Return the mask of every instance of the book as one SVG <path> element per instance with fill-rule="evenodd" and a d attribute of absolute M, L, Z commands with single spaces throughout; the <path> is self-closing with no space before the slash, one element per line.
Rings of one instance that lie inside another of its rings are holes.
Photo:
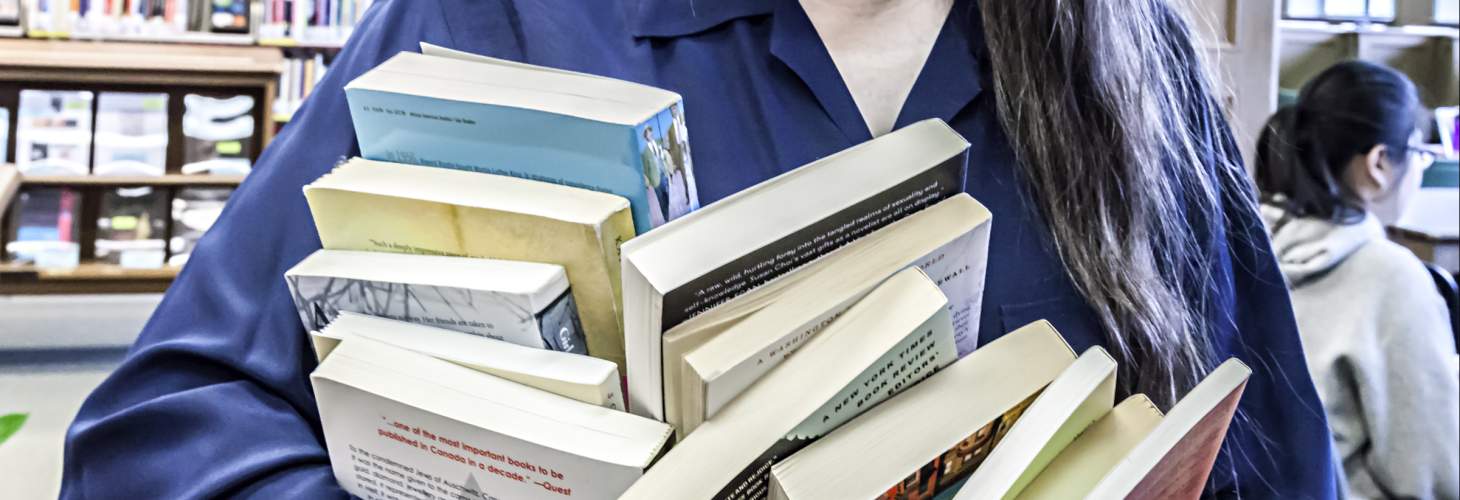
<path fill-rule="evenodd" d="M 640 233 L 699 208 L 681 96 L 672 92 L 636 83 L 521 64 L 485 64 L 480 56 L 472 60 L 402 52 L 348 83 L 345 90 L 363 157 L 372 159 L 521 177 L 611 193 L 630 200 L 636 230 Z"/>
<path fill-rule="evenodd" d="M 1111 410 L 1113 405 L 1117 364 L 1101 347 L 1092 347 L 1050 383 L 991 452 L 982 466 L 977 468 L 958 492 L 959 498 L 970 499 L 1014 498 L 1062 451 L 1084 430 Z"/>
<path fill-rule="evenodd" d="M 1022 500 L 1061 500 L 1073 498 L 1084 498 L 1106 473 L 1160 424 L 1164 414 L 1145 396 L 1138 394 L 1127 398 L 1085 430 L 1057 456 L 1044 469 L 1017 497 Z"/>
<path fill-rule="evenodd" d="M 9 155 L 10 115 L 10 111 L 7 107 L 0 106 L 0 164 L 10 164 Z"/>
<path fill-rule="evenodd" d="M 251 157 L 255 142 L 254 99 L 247 95 L 236 95 L 224 97 L 216 97 L 197 94 L 186 94 L 183 99 L 184 109 L 182 120 L 183 144 L 183 163 L 179 171 L 185 174 L 246 175 L 251 169 Z"/>
<path fill-rule="evenodd" d="M 918 269 L 907 269 L 883 283 L 779 367 L 769 373 L 714 417 L 686 437 L 621 497 L 626 500 L 674 498 L 733 499 L 762 498 L 768 494 L 770 466 L 837 429 L 841 425 L 926 378 L 957 358 L 946 300 L 933 282 Z"/>
<path fill-rule="evenodd" d="M 148 186 L 110 189 L 103 193 L 96 229 L 95 249 L 97 261 L 129 268 L 161 268 L 165 262 L 165 237 L 169 216 L 167 193 Z"/>
<path fill-rule="evenodd" d="M 168 139 L 168 93 L 100 92 L 97 97 L 97 108 L 94 138 L 95 157 L 93 175 L 146 176 L 160 176 L 165 174 Z"/>
<path fill-rule="evenodd" d="M 18 264 L 28 264 L 44 268 L 64 268 L 78 266 L 80 250 L 78 222 L 81 194 L 69 188 L 32 187 L 19 190 L 10 213 L 9 234 L 6 240 L 6 256 L 8 261 Z"/>
<path fill-rule="evenodd" d="M 327 249 L 405 253 L 544 262 L 564 267 L 578 309 L 590 355 L 623 365 L 619 244 L 635 235 L 626 199 L 598 192 L 516 178 L 446 169 L 425 168 L 354 158 L 304 188 L 322 244 Z"/>
<path fill-rule="evenodd" d="M 485 337 L 464 335 L 459 332 L 349 312 L 343 312 L 328 325 L 310 333 L 318 361 L 323 361 L 344 340 L 355 337 L 364 337 L 417 352 L 568 398 L 611 409 L 624 410 L 624 402 L 617 367 L 613 363 L 596 358 L 555 351 L 530 348 Z"/>
<path fill-rule="evenodd" d="M 882 281 L 905 268 L 917 267 L 930 276 L 948 298 L 955 340 L 975 339 L 984 282 L 991 217 L 987 209 L 965 193 L 961 193 L 876 231 L 782 278 L 677 326 L 664 334 L 666 416 L 682 435 L 687 434 L 784 359 Z M 969 342 L 959 343 L 959 355 L 969 352 Z M 743 320 L 731 322 L 723 318 L 743 313 Z"/>
<path fill-rule="evenodd" d="M 185 264 L 200 239 L 215 224 L 233 191 L 232 188 L 185 187 L 177 190 L 172 200 L 171 211 L 173 222 L 172 237 L 169 242 L 168 265 L 180 267 Z"/>
<path fill-rule="evenodd" d="M 963 191 L 966 171 L 968 143 L 942 121 L 936 119 L 919 122 L 773 178 L 624 244 L 623 278 L 630 407 L 635 413 L 664 420 L 662 334 L 683 322 L 754 289 L 897 220 Z M 977 340 L 962 339 L 964 346 Z"/>
<path fill-rule="evenodd" d="M 4 216 L 18 192 L 22 181 L 20 174 L 17 168 L 10 164 L 0 163 L 0 220 L 4 220 Z M 0 141 L 3 141 L 3 137 L 0 137 Z M 1 155 L 0 159 L 4 159 Z"/>
<path fill-rule="evenodd" d="M 1176 404 L 1156 428 L 1110 469 L 1088 494 L 1088 498 L 1123 498 L 1135 500 L 1195 499 L 1200 497 L 1251 373 L 1250 367 L 1235 359 L 1229 359 L 1212 372 Z"/>
<path fill-rule="evenodd" d="M 771 499 L 825 499 L 874 498 L 882 500 L 928 499 L 952 490 L 985 462 L 994 446 L 1002 440 L 1040 394 L 1076 360 L 1074 353 L 1048 322 L 1037 322 L 1008 334 L 961 359 L 926 380 L 861 415 L 838 430 L 772 466 Z"/>
<path fill-rule="evenodd" d="M 338 484 L 348 493 L 365 499 L 414 498 L 613 499 L 637 481 L 664 449 L 671 433 L 667 425 L 623 412 L 577 401 L 367 338 L 347 338 L 333 349 L 311 376 L 331 466 Z"/>
<path fill-rule="evenodd" d="M 19 104 L 17 114 L 15 164 L 24 175 L 41 176 L 84 176 L 89 174 L 92 143 L 92 91 L 63 91 L 22 89 L 19 94 Z"/>
<path fill-rule="evenodd" d="M 587 354 L 577 309 L 563 266 L 530 262 L 321 249 L 284 273 L 303 326 L 310 331 L 323 329 L 342 313 L 351 312 L 451 330 L 534 348 Z"/>

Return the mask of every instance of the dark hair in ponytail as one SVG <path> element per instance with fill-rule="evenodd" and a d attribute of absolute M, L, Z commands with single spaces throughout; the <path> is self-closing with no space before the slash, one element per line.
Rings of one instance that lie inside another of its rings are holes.
<path fill-rule="evenodd" d="M 1122 393 L 1145 392 L 1156 403 L 1168 408 L 1208 372 L 1213 364 L 1214 293 L 1212 265 L 1203 246 L 1203 229 L 1224 227 L 1223 197 L 1254 207 L 1251 187 L 1240 172 L 1240 154 L 1232 147 L 1227 125 L 1186 20 L 1168 0 L 984 0 L 980 3 L 999 112 L 1033 197 L 1052 233 L 1053 241 L 1073 281 L 1102 324 L 1108 345 L 1119 362 Z"/>
<path fill-rule="evenodd" d="M 1359 61 L 1349 61 L 1332 66 L 1307 83 L 1300 92 L 1297 103 L 1280 110 L 1269 119 L 1259 140 L 1256 164 L 1257 184 L 1265 201 L 1279 206 L 1295 217 L 1312 217 L 1343 223 L 1353 223 L 1364 218 L 1365 209 L 1357 193 L 1345 181 L 1345 172 L 1354 157 L 1367 154 L 1377 145 L 1387 145 L 1387 156 L 1392 160 L 1403 160 L 1408 153 L 1410 138 L 1423 116 L 1415 86 L 1405 75 L 1385 66 Z"/>

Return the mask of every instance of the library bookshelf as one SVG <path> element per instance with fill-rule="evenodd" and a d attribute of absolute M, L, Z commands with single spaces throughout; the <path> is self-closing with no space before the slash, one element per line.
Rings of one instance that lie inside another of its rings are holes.
<path fill-rule="evenodd" d="M 182 133 L 183 95 L 251 95 L 255 103 L 253 114 L 255 146 L 248 153 L 253 162 L 276 132 L 271 110 L 285 56 L 279 48 L 253 45 L 158 43 L 70 40 L 0 39 L 0 107 L 11 109 L 9 130 L 16 130 L 20 89 L 143 92 L 167 94 L 168 140 L 165 175 L 149 177 L 59 176 L 21 177 L 21 189 L 56 187 L 74 190 L 81 199 L 76 214 L 76 239 L 80 246 L 80 266 L 64 268 L 42 268 L 0 261 L 0 295 L 45 294 L 140 293 L 163 292 L 178 272 L 177 268 L 133 269 L 96 261 L 95 237 L 103 192 L 120 188 L 148 187 L 164 192 L 170 206 L 178 191 L 187 188 L 232 188 L 244 181 L 242 176 L 182 174 L 184 138 Z M 0 211 L 0 244 L 12 236 L 15 223 L 4 206 Z M 16 133 L 10 133 L 5 150 L 15 152 Z M 164 242 L 171 241 L 174 223 L 169 217 Z M 0 158 L 0 163 L 13 162 L 13 158 Z"/>

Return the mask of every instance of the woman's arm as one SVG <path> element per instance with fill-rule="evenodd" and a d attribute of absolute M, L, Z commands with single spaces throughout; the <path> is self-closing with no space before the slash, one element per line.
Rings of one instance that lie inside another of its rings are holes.
<path fill-rule="evenodd" d="M 358 153 L 342 87 L 351 79 L 402 50 L 416 50 L 418 40 L 451 46 L 437 2 L 417 0 L 378 1 L 305 106 L 260 158 L 255 170 L 233 196 L 215 228 L 206 235 L 120 368 L 86 400 L 68 434 L 61 498 L 198 498 L 202 497 L 293 498 L 344 497 L 331 475 L 308 375 L 315 363 L 283 279 L 283 272 L 320 246 L 300 187 L 328 171 L 338 160 Z"/>

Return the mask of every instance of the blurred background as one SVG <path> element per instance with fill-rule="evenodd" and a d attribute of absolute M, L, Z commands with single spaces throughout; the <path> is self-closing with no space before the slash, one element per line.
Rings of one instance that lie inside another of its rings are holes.
<path fill-rule="evenodd" d="M 0 0 L 0 437 L 0 476 L 6 498 L 54 498 L 58 490 L 64 433 L 82 400 L 119 362 L 200 237 L 215 221 L 233 188 L 245 179 L 256 159 L 327 70 L 371 0 Z M 1429 117 L 1422 134 L 1439 158 L 1424 175 L 1424 187 L 1402 220 L 1388 228 L 1390 236 L 1430 265 L 1438 289 L 1454 304 L 1453 277 L 1460 267 L 1460 181 L 1455 132 L 1460 76 L 1459 0 L 1179 0 L 1190 3 L 1249 161 L 1262 125 L 1282 102 L 1291 102 L 1306 81 L 1339 61 L 1360 59 L 1388 65 L 1406 74 L 1418 87 Z"/>

